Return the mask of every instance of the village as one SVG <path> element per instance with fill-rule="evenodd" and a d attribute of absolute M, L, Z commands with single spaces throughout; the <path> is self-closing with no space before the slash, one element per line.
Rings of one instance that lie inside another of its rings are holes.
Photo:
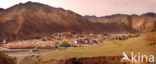
<path fill-rule="evenodd" d="M 34 39 L 30 40 L 25 40 L 12 42 L 3 44 L 1 44 L 1 48 L 2 47 L 10 49 L 55 49 L 59 48 L 63 47 L 61 48 L 73 47 L 88 46 L 86 45 L 98 44 L 102 43 L 106 41 L 119 40 L 123 40 L 127 39 L 131 37 L 137 37 L 138 35 L 122 34 L 81 34 L 79 33 L 77 34 L 73 32 L 65 32 L 63 33 L 56 33 L 49 36 L 41 37 L 42 38 L 38 37 L 34 37 Z"/>

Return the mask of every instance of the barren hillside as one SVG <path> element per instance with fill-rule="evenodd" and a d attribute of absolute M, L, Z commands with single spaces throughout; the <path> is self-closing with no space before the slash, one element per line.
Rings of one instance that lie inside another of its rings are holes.
<path fill-rule="evenodd" d="M 132 15 L 121 14 L 117 14 L 109 16 L 95 17 L 97 16 L 84 16 L 87 18 L 91 21 L 94 22 L 98 22 L 102 23 L 107 24 L 110 26 L 108 27 L 115 28 L 115 27 L 122 28 L 126 28 L 131 31 L 134 32 L 149 32 L 156 29 L 155 25 L 156 27 L 156 14 L 154 13 L 146 13 L 144 14 L 143 14 L 139 16 L 140 15 L 134 15 L 136 14 Z M 111 24 L 113 23 L 119 26 L 111 27 L 113 26 L 115 26 Z M 126 26 L 123 26 L 124 25 Z"/>
<path fill-rule="evenodd" d="M 13 40 L 28 39 L 36 37 L 48 35 L 57 32 L 69 32 L 67 31 L 76 32 L 89 32 L 96 31 L 97 29 L 95 31 L 95 27 L 93 27 L 93 23 L 79 15 L 69 10 L 65 10 L 61 8 L 57 8 L 51 7 L 47 5 L 42 4 L 33 2 L 28 2 L 26 3 L 21 3 L 14 6 L 5 10 L 0 13 L 0 36 L 0 40 Z"/>

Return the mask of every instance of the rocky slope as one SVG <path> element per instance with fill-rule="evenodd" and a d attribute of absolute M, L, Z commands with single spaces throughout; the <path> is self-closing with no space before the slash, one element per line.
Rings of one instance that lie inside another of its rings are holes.
<path fill-rule="evenodd" d="M 121 28 L 125 28 L 133 32 L 148 32 L 156 29 L 156 14 L 154 13 L 146 13 L 139 16 L 140 15 L 131 15 L 121 14 L 117 14 L 109 16 L 98 17 L 94 16 L 85 16 L 85 17 L 94 22 L 98 22 L 103 23 L 109 25 L 108 27 L 111 27 L 111 29 L 118 27 L 118 31 L 120 27 Z M 117 25 L 117 26 L 111 24 L 113 24 L 113 23 Z M 115 27 L 112 27 L 113 26 Z"/>
<path fill-rule="evenodd" d="M 0 36 L 0 40 L 14 40 L 27 39 L 42 36 L 48 35 L 57 32 L 69 32 L 67 31 L 76 32 L 88 32 L 97 31 L 94 26 L 92 22 L 91 22 L 87 19 L 69 10 L 65 10 L 61 8 L 57 8 L 51 7 L 47 5 L 42 4 L 33 2 L 28 2 L 26 3 L 21 3 L 14 6 L 5 10 L 0 13 Z"/>

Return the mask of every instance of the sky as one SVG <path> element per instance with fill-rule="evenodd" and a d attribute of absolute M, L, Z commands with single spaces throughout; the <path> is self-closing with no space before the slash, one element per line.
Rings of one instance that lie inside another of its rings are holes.
<path fill-rule="evenodd" d="M 28 1 L 37 2 L 49 5 L 55 7 L 59 7 L 63 8 L 67 10 L 71 10 L 81 15 L 91 15 L 102 16 L 116 14 L 139 14 L 139 15 L 143 13 L 152 12 L 156 12 L 156 0 L 0 0 L 0 8 L 5 8 L 5 9 L 10 7 L 21 2 L 24 3 Z"/>

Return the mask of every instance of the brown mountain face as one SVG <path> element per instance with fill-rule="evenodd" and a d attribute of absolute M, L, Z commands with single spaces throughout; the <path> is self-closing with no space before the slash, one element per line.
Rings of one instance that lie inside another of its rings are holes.
<path fill-rule="evenodd" d="M 101 28 L 100 29 L 104 30 L 104 32 L 109 33 L 126 33 L 130 32 L 128 33 L 136 32 L 136 30 L 132 29 L 132 25 L 131 27 L 132 24 L 131 19 L 132 21 L 132 17 L 127 15 L 124 15 L 119 14 L 115 15 L 102 17 L 90 16 L 84 16 L 87 18 L 91 21 L 97 23 L 97 26 Z"/>
<path fill-rule="evenodd" d="M 94 28 L 93 22 L 91 22 L 87 19 L 69 10 L 65 10 L 61 8 L 54 8 L 47 5 L 42 4 L 38 3 L 30 2 L 28 2 L 23 4 L 21 3 L 16 5 L 1 12 L 0 15 L 0 40 L 15 40 L 26 39 L 33 38 L 35 37 L 48 35 L 57 32 L 89 32 L 96 31 L 95 26 Z"/>
<path fill-rule="evenodd" d="M 149 32 L 156 29 L 156 14 L 152 13 L 147 13 L 139 16 L 137 15 L 131 15 L 121 14 L 117 14 L 110 16 L 97 17 L 95 16 L 84 16 L 87 18 L 91 21 L 93 22 L 97 22 L 109 25 L 108 27 L 110 27 L 112 29 L 120 30 L 119 28 L 121 28 L 121 30 L 130 32 Z M 115 23 L 114 24 L 114 25 L 111 24 Z M 104 30 L 104 27 L 103 28 Z"/>

